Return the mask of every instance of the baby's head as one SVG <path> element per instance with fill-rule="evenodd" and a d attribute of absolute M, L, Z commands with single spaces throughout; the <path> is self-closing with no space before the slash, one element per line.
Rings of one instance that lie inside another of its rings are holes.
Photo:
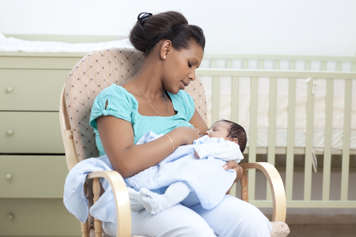
<path fill-rule="evenodd" d="M 233 141 L 240 145 L 239 146 L 242 153 L 245 149 L 247 141 L 247 136 L 245 131 L 243 127 L 240 125 L 234 122 L 227 120 L 220 120 L 215 122 L 212 126 L 207 132 L 208 136 L 211 137 L 218 137 Z"/>

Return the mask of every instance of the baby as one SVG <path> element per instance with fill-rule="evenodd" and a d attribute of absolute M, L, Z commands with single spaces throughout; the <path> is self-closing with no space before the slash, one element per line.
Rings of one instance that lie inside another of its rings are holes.
<path fill-rule="evenodd" d="M 242 154 L 246 146 L 247 138 L 244 128 L 238 124 L 228 120 L 219 120 L 207 131 L 207 135 L 201 137 L 195 140 L 193 144 L 180 146 L 170 155 L 158 164 L 147 169 L 125 180 L 128 185 L 139 192 L 134 191 L 130 189 L 130 197 L 132 202 L 136 203 L 135 211 L 144 208 L 151 214 L 156 214 L 179 203 L 187 206 L 191 206 L 200 203 L 203 208 L 210 209 L 215 207 L 223 198 L 233 183 L 236 178 L 236 174 L 234 170 L 224 170 L 223 165 L 228 161 L 232 160 L 239 162 L 244 158 Z M 141 143 L 149 142 L 160 136 L 150 133 L 140 140 Z"/>

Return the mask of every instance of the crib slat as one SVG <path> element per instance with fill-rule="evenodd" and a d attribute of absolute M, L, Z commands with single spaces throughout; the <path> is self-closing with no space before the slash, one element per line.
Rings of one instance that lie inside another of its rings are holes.
<path fill-rule="evenodd" d="M 345 106 L 344 112 L 344 116 L 343 147 L 342 161 L 341 180 L 341 200 L 347 200 L 348 198 L 348 193 L 349 173 L 350 151 L 350 145 L 351 117 L 352 95 L 352 80 L 345 80 L 345 91 L 344 108 Z"/>
<path fill-rule="evenodd" d="M 352 62 L 351 65 L 351 72 L 356 72 L 356 60 Z"/>
<path fill-rule="evenodd" d="M 320 71 L 327 71 L 327 61 L 324 61 L 324 60 L 320 62 Z"/>
<path fill-rule="evenodd" d="M 213 122 L 219 119 L 219 115 L 220 99 L 220 78 L 218 77 L 213 77 L 212 80 L 212 113 L 211 117 L 212 121 Z"/>
<path fill-rule="evenodd" d="M 227 68 L 232 68 L 232 59 L 224 59 L 224 67 Z"/>
<path fill-rule="evenodd" d="M 331 148 L 332 142 L 331 144 L 332 132 L 333 110 L 333 101 L 334 83 L 332 79 L 328 79 L 326 83 L 326 92 L 325 109 L 326 107 L 325 115 L 326 119 L 325 124 L 325 141 L 323 169 L 323 173 L 322 196 L 322 200 L 324 201 L 328 201 L 330 197 L 330 188 L 331 166 Z"/>
<path fill-rule="evenodd" d="M 237 122 L 238 120 L 238 111 L 239 105 L 238 107 L 239 99 L 239 78 L 235 76 L 236 77 L 231 77 L 231 92 L 230 90 L 231 96 L 231 120 Z M 232 59 L 226 61 L 226 68 L 232 68 Z"/>
<path fill-rule="evenodd" d="M 232 77 L 231 80 L 231 117 L 232 121 L 238 121 L 238 117 L 239 99 L 239 78 L 237 77 Z"/>
<path fill-rule="evenodd" d="M 305 60 L 304 63 L 304 70 L 307 71 L 311 71 L 311 61 L 309 60 Z"/>
<path fill-rule="evenodd" d="M 289 70 L 295 70 L 296 68 L 296 60 L 294 59 L 290 59 L 289 62 Z"/>
<path fill-rule="evenodd" d="M 216 59 L 214 58 L 210 58 L 209 61 L 209 68 L 213 68 L 216 67 Z"/>
<path fill-rule="evenodd" d="M 220 97 L 220 78 L 222 78 L 218 76 L 214 76 L 213 78 L 212 76 L 211 87 L 212 92 L 211 101 L 211 122 L 213 122 L 219 119 Z M 217 65 L 216 61 L 211 61 L 211 63 L 210 67 L 215 68 L 217 67 Z"/>
<path fill-rule="evenodd" d="M 312 164 L 312 155 L 313 149 L 312 151 L 313 141 L 313 127 L 314 119 L 313 110 L 314 106 L 313 85 L 313 79 L 308 82 L 307 94 L 307 98 L 306 119 L 306 150 L 305 159 L 304 190 L 304 200 L 311 200 L 311 194 Z"/>
<path fill-rule="evenodd" d="M 337 61 L 336 64 L 336 71 L 341 72 L 342 70 L 342 62 L 341 61 Z"/>
<path fill-rule="evenodd" d="M 262 59 L 258 59 L 257 64 L 257 69 L 261 69 L 260 70 L 264 69 L 264 60 Z"/>
<path fill-rule="evenodd" d="M 276 101 L 277 93 L 277 78 L 270 78 L 269 97 L 269 115 L 268 146 L 268 162 L 272 164 L 275 164 L 275 153 L 276 133 L 276 116 L 275 118 L 276 113 L 277 99 Z M 276 59 L 278 60 L 273 60 L 273 64 L 272 66 L 274 70 L 279 70 L 280 68 L 280 60 Z M 267 192 L 267 200 L 268 200 L 272 199 L 270 186 L 266 180 Z"/>
<path fill-rule="evenodd" d="M 269 111 L 268 120 L 269 124 L 268 133 L 268 162 L 274 165 L 275 163 L 275 155 L 276 133 L 276 118 L 277 96 L 277 78 L 270 78 L 269 81 Z M 269 183 L 267 181 L 266 185 L 267 195 L 267 200 L 271 200 L 272 196 L 271 195 L 271 191 Z"/>
<path fill-rule="evenodd" d="M 244 69 L 248 69 L 248 59 L 244 58 L 245 59 L 241 59 L 241 68 Z"/>
<path fill-rule="evenodd" d="M 296 97 L 296 79 L 294 78 L 289 78 L 288 81 L 288 119 L 287 142 L 287 150 L 286 173 L 286 186 L 287 200 L 292 200 L 293 198 L 293 186 L 294 164 L 294 156 L 295 134 L 295 119 Z"/>
<path fill-rule="evenodd" d="M 249 120 L 249 147 L 248 156 L 249 162 L 255 162 L 256 160 L 256 151 L 257 129 L 257 112 L 258 104 L 257 100 L 258 84 L 258 78 L 254 77 L 250 77 L 250 97 Z M 253 169 L 248 171 L 248 193 L 249 201 L 251 200 L 255 200 L 255 179 L 256 175 L 255 169 Z"/>

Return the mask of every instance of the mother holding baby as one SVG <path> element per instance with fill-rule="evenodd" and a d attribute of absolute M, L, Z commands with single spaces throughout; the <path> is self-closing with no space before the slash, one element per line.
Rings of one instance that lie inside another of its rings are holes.
<path fill-rule="evenodd" d="M 132 176 L 143 170 L 158 163 L 174 151 L 178 146 L 191 143 L 207 130 L 207 126 L 195 108 L 193 98 L 183 90 L 195 77 L 195 71 L 201 63 L 204 51 L 205 39 L 202 29 L 197 26 L 189 24 L 184 16 L 177 12 L 170 11 L 153 15 L 149 13 L 140 13 L 138 19 L 130 34 L 130 41 L 136 49 L 144 53 L 144 61 L 137 74 L 125 84 L 121 86 L 114 84 L 104 90 L 96 97 L 91 112 L 90 123 L 96 133 L 96 143 L 100 155 L 106 154 L 109 158 L 113 168 L 125 178 Z M 141 212 L 132 211 L 132 234 L 139 235 L 161 237 L 189 236 L 194 237 L 212 237 L 216 236 L 233 237 L 264 237 L 270 235 L 271 227 L 267 218 L 255 207 L 250 204 L 230 195 L 226 195 L 222 202 L 215 209 L 207 210 L 198 205 L 189 208 L 180 204 L 165 210 L 155 215 L 151 215 L 145 211 Z M 150 131 L 159 134 L 166 134 L 151 142 L 137 145 L 138 139 Z M 104 230 L 108 233 L 114 235 L 116 227 L 104 226 Z M 238 165 L 234 162 L 229 162 L 225 169 L 232 169 Z"/>

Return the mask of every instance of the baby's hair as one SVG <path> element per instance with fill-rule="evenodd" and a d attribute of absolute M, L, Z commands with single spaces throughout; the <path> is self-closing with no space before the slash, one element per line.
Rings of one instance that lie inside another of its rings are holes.
<path fill-rule="evenodd" d="M 247 142 L 247 135 L 245 129 L 240 125 L 232 121 L 228 120 L 219 120 L 228 123 L 231 125 L 230 128 L 228 135 L 228 137 L 233 138 L 237 138 L 238 140 L 238 142 L 241 152 L 244 152 Z"/>
<path fill-rule="evenodd" d="M 204 51 L 205 43 L 205 37 L 202 29 L 198 26 L 188 24 L 187 20 L 181 13 L 174 11 L 168 11 L 157 14 L 145 13 L 140 13 L 137 21 L 130 33 L 130 41 L 137 50 L 142 51 L 146 55 L 148 55 L 152 49 L 159 41 L 164 39 L 172 41 L 172 46 L 177 50 L 184 48 L 187 49 L 189 46 L 189 42 L 192 38 Z"/>

